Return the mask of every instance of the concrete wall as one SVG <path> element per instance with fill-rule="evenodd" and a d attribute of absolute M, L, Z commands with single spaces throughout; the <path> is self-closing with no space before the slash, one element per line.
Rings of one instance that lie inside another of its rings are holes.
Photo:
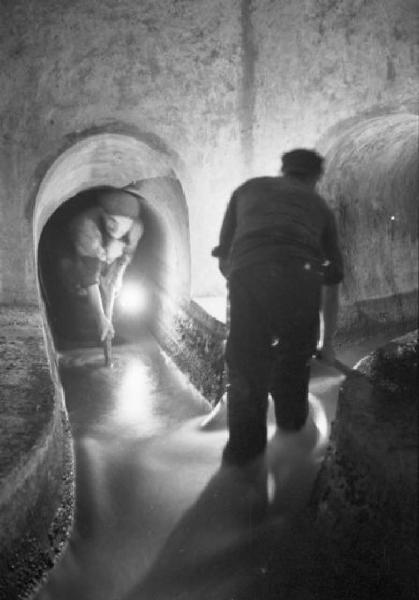
<path fill-rule="evenodd" d="M 41 316 L 36 308 L 9 307 L 0 309 L 0 396 L 1 404 L 0 427 L 0 599 L 17 600 L 30 598 L 46 573 L 54 564 L 66 545 L 72 525 L 75 499 L 74 480 L 74 455 L 70 427 L 64 401 L 64 396 L 55 361 L 49 360 L 53 353 L 51 340 L 45 333 Z"/>
<path fill-rule="evenodd" d="M 234 4 L 219 2 L 153 2 L 79 2 L 75 3 L 39 2 L 3 2 L 1 65 L 3 95 L 1 110 L 4 147 L 1 158 L 2 170 L 2 202 L 7 210 L 6 219 L 12 222 L 18 241 L 15 254 L 23 263 L 29 244 L 31 222 L 22 222 L 25 206 L 39 183 L 44 167 L 83 132 L 94 127 L 109 130 L 109 123 L 117 123 L 122 128 L 141 132 L 153 146 L 179 157 L 178 176 L 186 191 L 193 223 L 206 223 L 204 199 L 214 195 L 213 173 L 226 172 L 225 155 L 237 156 L 236 87 L 240 72 L 240 9 Z M 6 301 L 35 299 L 30 257 L 19 267 L 2 251 L 3 297 Z M 192 245 L 196 250 L 195 273 L 200 272 L 199 257 L 207 252 L 202 247 L 202 232 L 193 227 Z M 194 175 L 193 179 L 184 174 L 180 162 Z M 15 280 L 15 272 L 20 272 L 20 281 Z"/>
<path fill-rule="evenodd" d="M 418 330 L 394 339 L 362 359 L 341 386 L 329 444 L 312 493 L 311 506 L 319 556 L 327 562 L 322 563 L 323 581 L 319 582 L 321 590 L 315 597 L 345 598 L 349 589 L 351 597 L 361 600 L 373 597 L 409 600 L 418 596 L 419 580 L 417 573 L 418 539 L 417 535 L 418 465 L 417 445 L 418 433 L 417 376 L 418 350 Z M 324 592 L 333 589 L 333 595 Z"/>
<path fill-rule="evenodd" d="M 334 209 L 337 218 L 345 267 L 345 277 L 342 287 L 341 327 L 345 329 L 362 328 L 411 318 L 417 311 L 417 281 L 416 276 L 418 265 L 417 230 L 417 213 L 419 181 L 418 162 L 418 142 L 419 118 L 412 114 L 383 112 L 383 114 L 352 119 L 332 128 L 318 144 L 327 159 L 327 169 L 320 189 Z"/>
<path fill-rule="evenodd" d="M 296 0 L 292 2 L 261 0 L 254 3 L 255 11 L 252 17 L 255 52 L 254 82 L 255 90 L 254 162 L 256 171 L 276 170 L 279 153 L 286 149 L 297 146 L 313 146 L 332 125 L 363 112 L 378 112 L 389 105 L 402 112 L 411 108 L 411 104 L 417 101 L 417 40 L 416 33 L 418 9 L 414 0 Z"/>
<path fill-rule="evenodd" d="M 162 239 L 181 261 L 167 262 L 169 275 L 182 281 L 182 295 L 190 284 L 192 297 L 223 294 L 226 288 L 210 255 L 230 192 L 246 177 L 277 172 L 280 154 L 296 146 L 320 146 L 328 155 L 330 166 L 324 189 L 336 208 L 349 270 L 344 292 L 346 305 L 356 309 L 348 324 L 356 322 L 357 305 L 376 299 L 408 295 L 416 286 L 416 262 L 411 260 L 418 239 L 414 219 L 416 121 L 419 84 L 418 72 L 417 3 L 411 0 L 182 0 L 0 0 L 0 304 L 38 304 L 39 296 L 36 267 L 38 240 L 48 218 L 66 199 L 87 188 L 101 185 L 122 186 L 133 179 L 159 177 L 177 182 L 186 201 L 180 229 L 172 209 L 158 192 L 150 209 L 162 233 Z M 168 342 L 186 339 L 185 352 L 178 361 L 190 360 L 189 348 L 196 348 L 194 368 L 200 370 L 202 356 L 212 352 L 213 368 L 221 378 L 221 335 L 211 351 L 210 335 L 202 335 L 206 320 L 196 307 L 196 315 L 185 314 Z M 206 394 L 215 396 L 213 381 L 199 381 Z M 190 249 L 182 235 L 187 233 L 189 222 Z M 157 247 L 156 265 L 162 259 Z M 389 221 L 394 209 L 396 222 Z"/>
<path fill-rule="evenodd" d="M 333 126 L 362 114 L 412 113 L 418 87 L 417 66 L 416 5 L 413 1 L 371 0 L 298 0 L 291 2 L 260 0 L 207 0 L 77 1 L 69 3 L 52 0 L 1 0 L 0 49 L 0 200 L 1 222 L 0 263 L 0 302 L 33 303 L 37 298 L 32 243 L 32 222 L 35 199 L 47 170 L 63 153 L 93 133 L 127 134 L 141 140 L 153 152 L 163 155 L 185 192 L 190 222 L 192 296 L 224 294 L 224 284 L 209 253 L 217 238 L 220 222 L 230 192 L 244 177 L 277 171 L 280 153 L 297 145 L 314 146 Z M 114 157 L 114 183 L 125 179 L 118 172 L 118 156 Z M 404 287 L 413 287 L 413 269 L 406 274 Z M 405 254 L 395 254 L 395 265 L 405 261 Z M 368 156 L 369 148 L 363 147 L 359 160 Z M 373 295 L 384 293 L 380 282 Z"/>

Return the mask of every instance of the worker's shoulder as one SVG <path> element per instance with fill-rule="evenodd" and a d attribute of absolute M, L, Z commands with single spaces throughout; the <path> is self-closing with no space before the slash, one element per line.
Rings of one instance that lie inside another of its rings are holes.
<path fill-rule="evenodd" d="M 278 185 L 278 181 L 282 178 L 278 177 L 268 176 L 260 176 L 253 178 L 249 179 L 244 182 L 239 186 L 238 186 L 234 192 L 234 195 L 238 196 L 242 193 L 255 190 L 257 191 L 266 188 Z"/>
<path fill-rule="evenodd" d="M 323 196 L 320 192 L 304 183 L 297 180 L 287 180 L 285 177 L 283 180 L 283 190 L 289 192 L 291 196 L 304 198 L 308 202 L 320 210 L 327 212 L 331 210 L 327 202 Z"/>

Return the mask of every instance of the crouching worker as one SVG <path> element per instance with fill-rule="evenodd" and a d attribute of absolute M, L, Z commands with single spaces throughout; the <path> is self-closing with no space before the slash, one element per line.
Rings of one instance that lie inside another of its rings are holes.
<path fill-rule="evenodd" d="M 227 396 L 227 410 L 229 437 L 223 456 L 225 462 L 243 464 L 263 453 L 267 442 L 267 414 L 268 394 L 272 394 L 278 428 L 288 431 L 299 431 L 304 425 L 308 415 L 308 388 L 310 373 L 310 361 L 316 350 L 319 331 L 319 313 L 323 286 L 332 286 L 324 295 L 324 357 L 333 358 L 333 330 L 336 324 L 338 300 L 338 285 L 343 277 L 342 258 L 340 253 L 334 216 L 324 199 L 314 191 L 323 171 L 323 158 L 312 150 L 298 149 L 282 155 L 282 177 L 258 177 L 247 181 L 234 192 L 227 207 L 220 233 L 219 245 L 212 252 L 219 260 L 220 270 L 228 280 L 230 307 L 230 327 L 226 350 L 229 384 Z"/>
<path fill-rule="evenodd" d="M 113 305 L 115 297 L 122 283 L 122 277 L 133 256 L 144 229 L 140 216 L 142 198 L 136 191 L 134 186 L 129 186 L 120 190 L 108 189 L 98 192 L 96 205 L 82 212 L 72 219 L 67 228 L 67 239 L 64 245 L 66 249 L 59 258 L 58 269 L 65 298 L 66 314 L 62 311 L 60 328 L 65 338 L 70 339 L 103 341 L 114 336 L 112 321 Z"/>

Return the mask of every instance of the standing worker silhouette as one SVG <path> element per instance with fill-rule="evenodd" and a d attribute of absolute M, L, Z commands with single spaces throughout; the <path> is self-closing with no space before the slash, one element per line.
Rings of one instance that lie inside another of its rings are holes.
<path fill-rule="evenodd" d="M 343 280 L 343 268 L 334 216 L 324 199 L 314 190 L 323 173 L 323 158 L 313 150 L 297 149 L 282 155 L 282 176 L 251 178 L 234 191 L 223 219 L 218 246 L 211 253 L 218 258 L 221 272 L 228 279 L 230 306 L 230 326 L 226 349 L 229 383 L 227 397 L 227 411 L 229 438 L 223 453 L 223 462 L 240 465 L 247 463 L 263 453 L 267 442 L 267 409 L 269 392 L 274 400 L 277 427 L 287 431 L 298 431 L 305 425 L 308 414 L 308 387 L 310 375 L 310 360 L 316 350 L 319 331 L 319 313 L 323 289 L 324 330 L 322 355 L 327 361 L 334 358 L 333 342 L 338 310 L 338 284 Z"/>

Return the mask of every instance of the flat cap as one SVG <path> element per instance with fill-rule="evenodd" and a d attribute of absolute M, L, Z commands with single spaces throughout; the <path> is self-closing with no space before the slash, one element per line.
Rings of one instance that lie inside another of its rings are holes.
<path fill-rule="evenodd" d="M 108 214 L 128 217 L 132 219 L 137 219 L 140 214 L 140 200 L 141 196 L 135 195 L 128 191 L 115 189 L 116 190 L 108 190 L 100 192 L 98 199 L 99 204 Z"/>

